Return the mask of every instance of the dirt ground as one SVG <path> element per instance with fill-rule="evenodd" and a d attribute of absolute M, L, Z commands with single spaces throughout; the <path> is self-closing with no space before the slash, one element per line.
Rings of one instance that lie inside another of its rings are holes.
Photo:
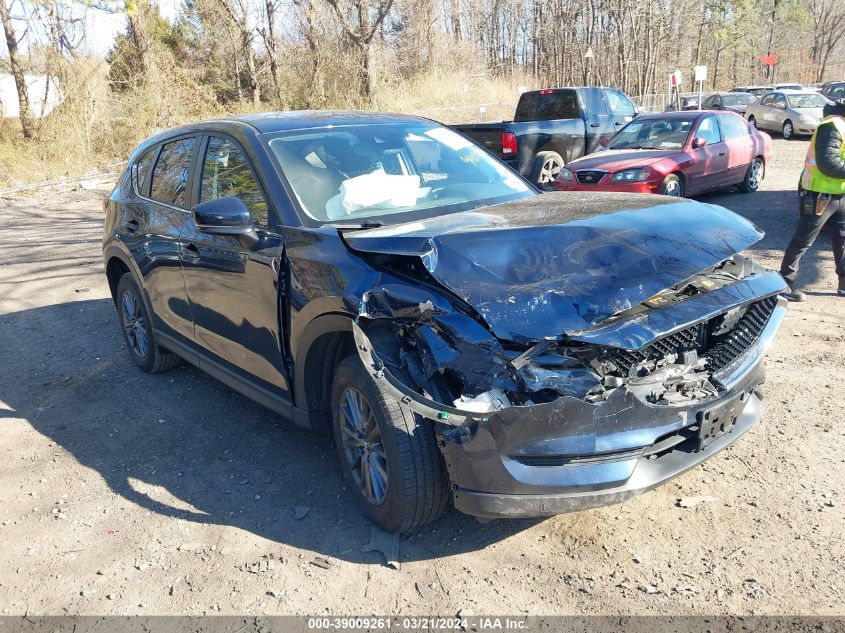
<path fill-rule="evenodd" d="M 452 511 L 422 534 L 401 539 L 401 569 L 386 567 L 380 554 L 362 551 L 371 529 L 348 496 L 329 440 L 295 428 L 187 365 L 165 374 L 146 376 L 134 368 L 123 346 L 101 263 L 102 192 L 79 190 L 0 200 L 0 614 L 456 614 L 843 614 L 845 551 L 845 385 L 845 299 L 837 298 L 829 235 L 823 235 L 804 263 L 801 280 L 811 294 L 809 301 L 792 307 L 769 357 L 765 418 L 732 448 L 670 483 L 623 505 L 543 520 L 480 522 Z M 748 216 L 768 233 L 752 255 L 775 268 L 797 220 L 795 188 L 807 142 L 775 140 L 775 160 L 759 193 L 726 193 L 703 198 Z M 679 498 L 711 497 L 693 507 L 679 507 Z"/>

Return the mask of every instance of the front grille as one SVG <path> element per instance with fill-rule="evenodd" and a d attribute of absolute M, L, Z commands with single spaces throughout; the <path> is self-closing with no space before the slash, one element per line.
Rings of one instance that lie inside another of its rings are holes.
<path fill-rule="evenodd" d="M 597 184 L 604 177 L 607 172 L 600 170 L 579 170 L 575 172 L 578 183 L 592 185 Z"/>
<path fill-rule="evenodd" d="M 638 351 L 612 350 L 609 358 L 625 376 L 632 376 L 632 370 L 642 363 L 663 358 L 668 355 L 694 351 L 708 360 L 708 368 L 715 373 L 729 365 L 756 343 L 769 320 L 777 303 L 777 297 L 769 297 L 749 305 L 745 312 L 727 332 L 716 334 L 728 319 L 730 313 L 723 314 L 660 339 Z"/>
<path fill-rule="evenodd" d="M 611 360 L 625 375 L 630 375 L 633 368 L 644 362 L 663 358 L 671 354 L 681 354 L 686 351 L 699 350 L 703 347 L 707 331 L 707 323 L 701 323 L 690 327 L 656 341 L 640 350 L 634 351 L 619 350 L 613 352 Z"/>
<path fill-rule="evenodd" d="M 722 335 L 713 337 L 710 348 L 706 355 L 709 361 L 708 366 L 712 371 L 718 371 L 728 366 L 737 358 L 743 354 L 756 343 L 767 324 L 777 304 L 777 297 L 769 297 L 751 305 L 730 331 Z"/>

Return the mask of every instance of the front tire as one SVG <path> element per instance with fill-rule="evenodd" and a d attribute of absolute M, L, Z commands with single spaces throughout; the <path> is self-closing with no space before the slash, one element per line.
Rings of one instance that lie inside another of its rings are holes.
<path fill-rule="evenodd" d="M 181 360 L 178 356 L 162 348 L 158 344 L 151 317 L 143 300 L 142 290 L 130 272 L 126 272 L 120 279 L 116 291 L 116 304 L 125 344 L 135 365 L 147 373 L 158 373 L 176 367 Z"/>
<path fill-rule="evenodd" d="M 682 178 L 676 174 L 670 174 L 665 177 L 661 186 L 661 194 L 673 197 L 684 197 L 685 190 Z"/>
<path fill-rule="evenodd" d="M 749 193 L 757 191 L 765 175 L 765 168 L 762 158 L 756 157 L 749 166 L 745 175 L 745 177 L 739 188 L 742 193 Z"/>
<path fill-rule="evenodd" d="M 378 385 L 366 371 L 359 357 L 351 355 L 341 362 L 336 371 L 332 389 L 332 417 L 335 442 L 343 471 L 356 502 L 371 521 L 388 532 L 409 532 L 435 520 L 445 511 L 449 498 L 448 475 L 438 449 L 433 425 L 400 404 Z"/>
<path fill-rule="evenodd" d="M 793 124 L 790 120 L 786 120 L 783 125 L 782 130 L 782 136 L 784 140 L 791 140 L 794 136 L 794 128 Z"/>
<path fill-rule="evenodd" d="M 531 177 L 532 181 L 543 189 L 550 188 L 564 165 L 564 160 L 558 152 L 550 151 L 541 151 L 536 155 Z"/>

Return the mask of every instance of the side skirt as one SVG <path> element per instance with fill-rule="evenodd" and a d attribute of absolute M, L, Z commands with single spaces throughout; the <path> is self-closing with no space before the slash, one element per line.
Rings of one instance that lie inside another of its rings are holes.
<path fill-rule="evenodd" d="M 156 336 L 161 345 L 232 389 L 276 413 L 300 427 L 312 429 L 308 410 L 297 407 L 287 399 L 243 377 L 202 351 L 188 345 L 168 335 L 156 330 Z"/>

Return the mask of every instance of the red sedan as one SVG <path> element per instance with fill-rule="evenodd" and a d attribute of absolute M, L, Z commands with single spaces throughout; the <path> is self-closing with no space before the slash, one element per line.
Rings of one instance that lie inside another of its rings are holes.
<path fill-rule="evenodd" d="M 590 190 L 653 193 L 675 196 L 686 196 L 723 188 L 738 186 L 742 192 L 757 191 L 772 156 L 771 138 L 753 127 L 739 115 L 730 112 L 700 111 L 642 115 L 627 124 L 599 151 L 568 163 L 554 182 L 555 189 L 569 191 L 586 191 Z"/>

